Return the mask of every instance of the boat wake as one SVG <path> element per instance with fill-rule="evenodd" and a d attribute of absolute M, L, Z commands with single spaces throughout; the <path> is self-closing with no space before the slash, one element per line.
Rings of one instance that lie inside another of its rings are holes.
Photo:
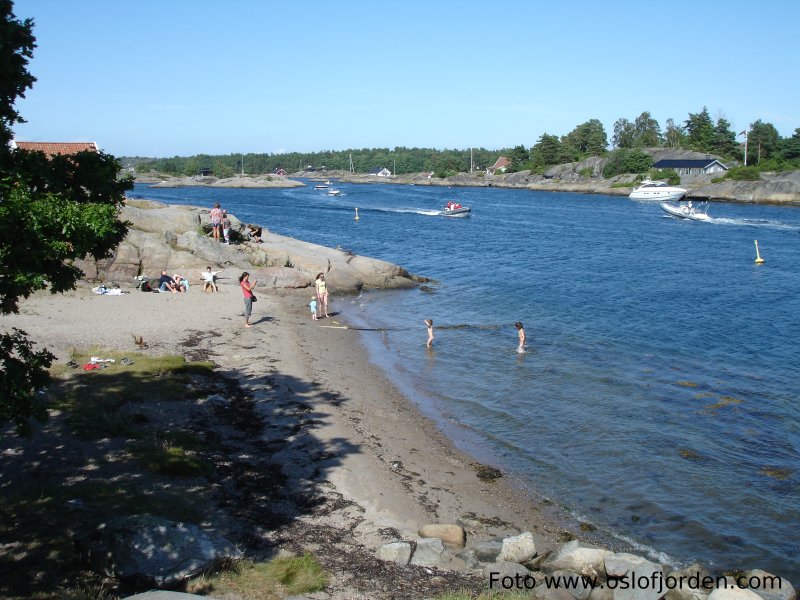
<path fill-rule="evenodd" d="M 785 223 L 778 221 L 766 220 L 746 219 L 724 218 L 713 218 L 708 221 L 718 224 L 724 225 L 747 226 L 765 228 L 784 230 L 800 230 L 799 226 Z"/>

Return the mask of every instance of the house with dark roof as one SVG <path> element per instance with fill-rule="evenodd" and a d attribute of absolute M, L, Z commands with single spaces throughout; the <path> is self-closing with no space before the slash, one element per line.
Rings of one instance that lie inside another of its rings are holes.
<path fill-rule="evenodd" d="M 719 160 L 710 158 L 703 159 L 663 159 L 658 161 L 654 164 L 654 168 L 659 169 L 673 169 L 680 175 L 724 173 L 729 168 L 723 164 Z"/>
<path fill-rule="evenodd" d="M 28 151 L 38 151 L 43 152 L 49 157 L 57 155 L 66 155 L 75 154 L 83 151 L 100 152 L 96 142 L 32 142 L 12 140 L 10 144 L 12 149 L 18 149 Z"/>
<path fill-rule="evenodd" d="M 368 173 L 371 175 L 376 175 L 382 177 L 387 177 L 391 176 L 391 171 L 390 171 L 384 167 L 375 167 Z"/>

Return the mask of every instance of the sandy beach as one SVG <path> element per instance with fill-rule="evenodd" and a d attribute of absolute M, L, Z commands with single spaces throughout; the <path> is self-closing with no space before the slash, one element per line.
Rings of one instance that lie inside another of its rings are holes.
<path fill-rule="evenodd" d="M 309 291 L 259 293 L 250 330 L 243 327 L 242 298 L 235 271 L 222 271 L 219 294 L 204 293 L 198 284 L 185 295 L 130 292 L 119 296 L 94 295 L 86 284 L 63 296 L 40 293 L 21 304 L 20 314 L 3 317 L 3 328 L 17 327 L 26 331 L 39 347 L 46 347 L 58 357 L 57 365 L 69 360 L 71 349 L 105 349 L 153 354 L 181 354 L 192 360 L 213 360 L 217 370 L 249 396 L 265 423 L 261 441 L 281 438 L 283 444 L 270 461 L 281 466 L 288 487 L 313 487 L 314 492 L 339 501 L 340 510 L 309 511 L 279 532 L 265 530 L 263 537 L 278 546 L 312 550 L 335 576 L 323 598 L 421 597 L 414 586 L 428 586 L 431 576 L 444 590 L 483 583 L 459 557 L 438 569 L 376 567 L 387 581 L 379 582 L 354 557 L 374 557 L 380 544 L 415 538 L 419 527 L 428 523 L 461 523 L 467 531 L 468 543 L 531 530 L 540 549 L 550 549 L 580 533 L 548 502 L 529 497 L 506 479 L 486 480 L 477 476 L 481 466 L 453 447 L 449 440 L 370 364 L 354 330 L 329 327 L 347 325 L 336 314 L 342 298 L 333 293 L 330 318 L 312 321 L 308 311 Z M 313 536 L 300 543 L 285 544 L 300 523 L 323 523 L 339 532 L 335 546 L 328 547 Z M 280 420 L 293 411 L 303 413 L 302 427 L 289 428 Z M 4 446 L 30 443 L 13 437 L 4 437 Z M 218 527 L 233 536 L 240 529 L 230 524 Z M 139 336 L 148 346 L 142 351 L 133 341 Z M 235 516 L 222 511 L 219 518 L 236 520 Z M 424 330 L 420 333 L 420 352 L 424 352 Z M 199 284 L 199 274 L 190 275 L 190 280 Z M 441 574 L 451 570 L 450 579 Z"/>

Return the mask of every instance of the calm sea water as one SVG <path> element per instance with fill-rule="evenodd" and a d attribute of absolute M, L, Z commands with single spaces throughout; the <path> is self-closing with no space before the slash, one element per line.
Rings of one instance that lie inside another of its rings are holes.
<path fill-rule="evenodd" d="M 218 201 L 242 220 L 260 222 L 274 232 L 391 261 L 437 281 L 424 290 L 365 293 L 357 298 L 337 298 L 332 309 L 373 330 L 361 334 L 373 358 L 421 409 L 438 420 L 462 447 L 500 466 L 532 489 L 555 499 L 604 532 L 626 539 L 651 556 L 683 563 L 696 559 L 713 568 L 759 567 L 800 582 L 800 344 L 800 212 L 799 208 L 711 203 L 712 223 L 678 221 L 664 215 L 657 204 L 636 203 L 621 197 L 495 189 L 336 184 L 345 194 L 333 199 L 315 190 L 160 189 L 137 186 L 133 196 L 204 206 Z M 444 219 L 435 213 L 450 198 L 474 209 L 470 219 Z M 525 323 L 529 352 L 517 355 L 515 321 Z M 426 351 L 424 317 L 435 321 L 435 349 Z M 766 263 L 754 265 L 756 238 Z"/>

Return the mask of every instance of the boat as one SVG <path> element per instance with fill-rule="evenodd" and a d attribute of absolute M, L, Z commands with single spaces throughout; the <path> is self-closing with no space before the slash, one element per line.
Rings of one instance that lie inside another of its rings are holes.
<path fill-rule="evenodd" d="M 686 195 L 687 191 L 682 188 L 668 185 L 665 181 L 653 181 L 648 178 L 643 180 L 639 186 L 635 187 L 628 197 L 634 200 L 653 200 L 667 202 L 679 200 Z"/>
<path fill-rule="evenodd" d="M 660 207 L 671 216 L 682 219 L 686 219 L 698 221 L 710 221 L 711 217 L 703 210 L 699 210 L 693 205 L 691 201 L 675 205 L 664 202 L 660 202 Z"/>
<path fill-rule="evenodd" d="M 328 185 L 324 185 L 320 184 L 314 186 L 314 189 L 319 190 L 329 189 L 327 188 L 329 187 Z"/>
<path fill-rule="evenodd" d="M 328 195 L 331 196 L 337 196 L 341 194 L 342 192 L 338 190 L 332 189 L 331 188 L 328 192 Z"/>
<path fill-rule="evenodd" d="M 438 216 L 453 217 L 466 217 L 470 216 L 471 209 L 460 204 L 455 202 L 448 201 L 447 203 L 440 212 Z"/>

